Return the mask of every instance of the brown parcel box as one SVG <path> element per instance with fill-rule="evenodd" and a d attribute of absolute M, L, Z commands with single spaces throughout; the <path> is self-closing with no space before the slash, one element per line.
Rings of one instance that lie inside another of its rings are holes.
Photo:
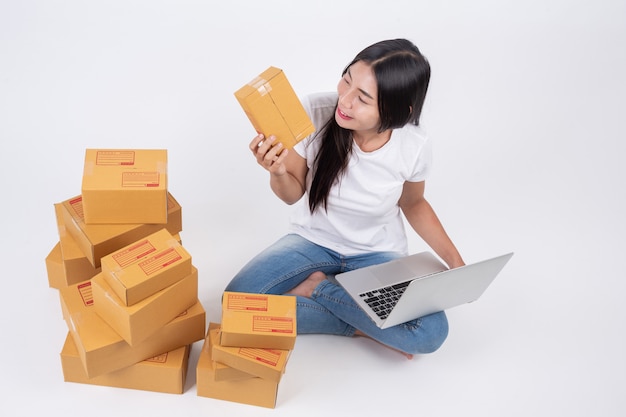
<path fill-rule="evenodd" d="M 57 242 L 53 248 L 45 258 L 49 287 L 57 289 L 64 288 L 71 285 L 88 280 L 91 278 L 89 270 L 93 271 L 94 275 L 98 273 L 101 268 L 93 268 L 86 258 L 83 259 L 86 261 L 85 268 L 82 273 L 76 273 L 72 274 L 68 272 L 68 263 L 63 259 L 61 242 Z"/>
<path fill-rule="evenodd" d="M 123 303 L 107 283 L 103 273 L 99 274 L 91 279 L 94 307 L 97 314 L 110 326 L 129 344 L 133 346 L 145 340 L 183 311 L 197 303 L 198 289 L 198 270 L 194 267 L 192 273 L 176 283 L 129 307 Z"/>
<path fill-rule="evenodd" d="M 213 375 L 214 381 L 218 382 L 223 381 L 234 381 L 243 379 L 254 378 L 259 378 L 255 376 L 235 368 L 226 365 L 219 362 L 213 362 Z M 215 343 L 219 343 L 219 329 L 211 336 L 215 341 Z"/>
<path fill-rule="evenodd" d="M 219 367 L 224 368 L 224 366 L 214 361 L 211 354 L 213 345 L 217 343 L 217 332 L 219 332 L 219 325 L 211 323 L 197 362 L 196 377 L 197 395 L 203 397 L 269 408 L 275 408 L 279 383 L 274 381 L 252 376 L 231 380 L 217 381 L 215 373 Z"/>
<path fill-rule="evenodd" d="M 184 392 L 189 360 L 190 346 L 184 346 L 171 351 L 142 361 L 128 367 L 92 378 L 88 378 L 72 336 L 68 333 L 60 355 L 61 359 L 64 381 L 85 384 L 158 392 L 163 393 L 180 394 Z"/>
<path fill-rule="evenodd" d="M 88 280 L 100 272 L 102 268 L 94 268 L 86 257 L 78 258 L 71 255 L 69 260 L 63 257 L 64 250 L 68 245 L 63 246 L 63 241 L 58 241 L 46 257 L 45 261 L 49 287 L 57 289 L 64 288 L 71 285 Z M 71 241 L 74 246 L 72 237 L 67 235 L 66 241 Z M 180 235 L 173 236 L 181 243 Z M 78 250 L 82 256 L 81 250 Z"/>
<path fill-rule="evenodd" d="M 167 223 L 167 149 L 87 149 L 85 153 L 81 192 L 83 198 L 84 218 L 86 224 L 133 224 L 150 223 L 163 224 Z"/>
<path fill-rule="evenodd" d="M 238 347 L 255 347 L 275 349 L 290 350 L 294 348 L 297 333 L 296 316 L 296 297 L 284 295 L 254 294 L 248 293 L 224 292 L 222 299 L 222 317 L 220 337 L 220 345 Z"/>
<path fill-rule="evenodd" d="M 274 135 L 278 141 L 282 143 L 285 148 L 292 148 L 295 144 L 314 132 L 315 128 L 295 92 L 281 69 L 273 67 L 269 67 L 256 78 L 235 92 L 235 96 L 255 129 L 258 133 L 262 133 L 267 137 Z"/>
<path fill-rule="evenodd" d="M 227 347 L 213 344 L 211 354 L 213 360 L 255 376 L 276 382 L 279 382 L 285 371 L 289 356 L 291 351 L 287 350 L 240 347 Z"/>
<path fill-rule="evenodd" d="M 51 267 L 53 264 L 57 267 L 52 274 L 49 272 L 48 276 L 49 280 L 49 286 L 56 289 L 87 280 L 94 276 L 100 272 L 100 268 L 95 268 L 86 257 L 75 241 L 66 229 L 63 217 L 63 208 L 61 204 L 54 204 L 59 240 L 57 244 L 46 259 L 47 266 L 49 262 Z"/>
<path fill-rule="evenodd" d="M 117 333 L 95 312 L 90 281 L 65 288 L 59 290 L 63 315 L 74 340 L 87 373 L 90 378 L 117 370 L 154 356 L 203 339 L 205 334 L 205 310 L 199 301 L 193 306 L 165 325 L 147 339 L 135 346 L 131 346 Z"/>
<path fill-rule="evenodd" d="M 61 253 L 60 243 L 57 242 L 53 248 L 46 257 L 45 260 L 46 269 L 49 287 L 58 289 L 73 284 L 66 281 L 66 275 Z"/>
<path fill-rule="evenodd" d="M 63 209 L 63 217 L 66 229 L 73 238 L 89 261 L 96 267 L 100 267 L 100 261 L 102 257 L 165 227 L 173 235 L 182 231 L 182 210 L 178 202 L 169 193 L 168 198 L 168 221 L 167 225 L 157 224 L 134 224 L 88 225 L 84 222 L 82 200 L 82 195 L 62 202 Z"/>
<path fill-rule="evenodd" d="M 187 276 L 192 272 L 191 256 L 179 242 L 166 229 L 162 229 L 101 258 L 102 273 L 108 284 L 126 306 L 130 306 L 154 294 Z"/>
<path fill-rule="evenodd" d="M 215 381 L 231 381 L 252 378 L 259 378 L 255 376 L 235 368 L 226 365 L 219 362 L 213 361 L 213 377 Z M 210 335 L 211 345 L 215 344 L 219 344 L 219 339 L 220 323 L 209 323 L 209 333 L 206 335 Z"/>

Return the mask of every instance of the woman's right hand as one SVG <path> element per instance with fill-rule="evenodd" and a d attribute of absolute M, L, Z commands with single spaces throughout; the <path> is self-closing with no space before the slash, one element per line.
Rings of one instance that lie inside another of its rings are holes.
<path fill-rule="evenodd" d="M 266 139 L 261 133 L 250 142 L 249 148 L 255 157 L 258 163 L 270 173 L 270 185 L 274 193 L 282 200 L 288 204 L 292 204 L 298 201 L 305 193 L 305 181 L 308 170 L 306 160 L 302 157 L 296 151 L 292 152 L 286 148 L 272 136 Z"/>
<path fill-rule="evenodd" d="M 272 174 L 280 176 L 285 174 L 287 170 L 284 162 L 288 152 L 284 147 L 282 143 L 276 141 L 276 137 L 272 135 L 266 139 L 263 134 L 258 134 L 250 143 L 249 148 L 255 157 L 259 165 L 260 165 Z"/>

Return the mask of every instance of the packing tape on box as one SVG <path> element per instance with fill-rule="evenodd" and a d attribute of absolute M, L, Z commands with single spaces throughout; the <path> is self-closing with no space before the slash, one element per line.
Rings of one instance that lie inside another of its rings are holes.
<path fill-rule="evenodd" d="M 158 161 L 157 164 L 156 170 L 161 174 L 167 174 L 167 162 L 163 161 Z"/>
<path fill-rule="evenodd" d="M 123 284 L 124 282 L 123 277 L 124 279 L 125 271 L 119 266 L 114 269 L 110 271 L 109 275 L 116 281 Z"/>
<path fill-rule="evenodd" d="M 210 342 L 208 341 L 209 337 L 208 334 L 205 340 L 206 340 L 205 344 L 204 342 L 201 349 L 202 352 L 207 352 L 210 356 L 211 351 L 211 347 L 212 349 Z"/>
<path fill-rule="evenodd" d="M 84 170 L 83 174 L 86 176 L 90 176 L 93 175 L 94 168 L 94 164 L 95 165 L 93 161 L 86 161 L 84 165 Z"/>
<path fill-rule="evenodd" d="M 76 332 L 76 327 L 74 317 L 75 314 L 79 314 L 77 313 L 73 314 L 70 314 L 69 317 L 69 323 L 70 331 L 75 332 Z"/>
<path fill-rule="evenodd" d="M 77 228 L 79 228 L 80 227 L 78 221 L 75 217 L 72 216 L 71 220 L 73 225 Z"/>
<path fill-rule="evenodd" d="M 165 243 L 165 245 L 169 248 L 178 248 L 182 247 L 181 243 L 175 238 L 173 237 L 172 239 L 168 239 Z"/>
<path fill-rule="evenodd" d="M 85 350 L 84 346 L 80 337 L 77 330 L 77 326 L 83 321 L 81 312 L 75 312 L 77 313 L 70 314 L 68 322 L 70 329 L 70 331 L 77 336 L 73 338 L 75 343 L 80 350 Z"/>
<path fill-rule="evenodd" d="M 262 97 L 270 92 L 271 92 L 272 88 L 270 84 L 268 84 L 267 80 L 260 77 L 257 77 L 251 81 L 248 85 L 249 85 L 257 90 Z"/>
<path fill-rule="evenodd" d="M 83 314 L 80 310 L 69 315 L 69 319 L 70 329 L 72 331 L 77 332 L 79 327 L 81 326 L 84 321 Z"/>
<path fill-rule="evenodd" d="M 115 294 L 105 290 L 104 292 L 105 298 L 106 298 L 115 304 L 119 304 L 119 297 Z"/>

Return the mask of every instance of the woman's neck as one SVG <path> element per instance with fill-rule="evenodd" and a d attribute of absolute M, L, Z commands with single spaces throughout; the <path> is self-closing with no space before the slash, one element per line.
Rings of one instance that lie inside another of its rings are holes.
<path fill-rule="evenodd" d="M 391 128 L 381 133 L 377 132 L 358 132 L 354 131 L 352 136 L 354 141 L 359 148 L 364 152 L 372 152 L 377 150 L 381 148 L 390 140 L 391 134 Z"/>

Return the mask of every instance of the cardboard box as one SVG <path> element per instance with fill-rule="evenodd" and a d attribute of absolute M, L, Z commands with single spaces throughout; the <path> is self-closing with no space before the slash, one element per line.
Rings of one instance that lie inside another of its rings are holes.
<path fill-rule="evenodd" d="M 70 333 L 68 333 L 62 350 L 60 354 L 63 373 L 65 382 L 70 382 L 102 386 L 132 389 L 165 393 L 180 394 L 184 392 L 188 368 L 190 346 L 184 346 L 163 354 L 155 356 L 119 370 L 91 378 L 87 376 L 76 345 Z"/>
<path fill-rule="evenodd" d="M 225 367 L 214 361 L 211 354 L 213 345 L 218 341 L 219 324 L 211 323 L 197 362 L 196 377 L 197 395 L 203 397 L 269 408 L 275 408 L 279 383 L 274 381 L 251 376 L 234 380 L 228 380 L 218 381 L 216 377 L 216 370 L 220 367 Z"/>
<path fill-rule="evenodd" d="M 114 252 L 101 258 L 102 273 L 108 284 L 126 306 L 130 306 L 156 293 L 189 275 L 192 271 L 192 265 L 191 256 L 179 242 L 165 229 L 160 230 Z"/>
<path fill-rule="evenodd" d="M 287 148 L 291 148 L 298 142 L 302 140 L 315 131 L 315 128 L 298 97 L 281 69 L 270 67 L 257 77 L 235 92 L 235 96 L 255 129 L 258 133 L 262 133 L 267 137 L 272 135 Z"/>
<path fill-rule="evenodd" d="M 214 361 L 215 361 L 258 377 L 278 383 L 285 371 L 289 356 L 291 351 L 287 350 L 258 348 L 240 347 L 228 347 L 214 344 L 211 351 L 211 355 Z"/>
<path fill-rule="evenodd" d="M 255 378 L 259 378 L 255 376 L 248 373 L 232 367 L 226 365 L 219 362 L 213 362 L 213 377 L 216 382 L 227 381 L 235 381 L 244 379 Z M 211 336 L 215 342 L 212 343 L 219 343 L 219 330 L 212 335 Z"/>
<path fill-rule="evenodd" d="M 67 231 L 72 237 L 83 253 L 94 267 L 98 268 L 102 257 L 155 232 L 164 228 L 163 224 L 125 224 L 89 225 L 84 222 L 82 196 L 78 196 L 61 202 L 63 210 L 63 220 Z M 175 199 L 170 195 L 168 199 L 168 222 L 165 227 L 173 235 L 182 231 L 182 212 L 181 207 Z"/>
<path fill-rule="evenodd" d="M 167 222 L 165 227 L 170 233 L 174 235 L 178 233 L 183 230 L 182 215 L 182 210 L 181 206 L 177 200 L 168 191 L 167 198 L 167 203 L 168 215 Z"/>
<path fill-rule="evenodd" d="M 85 153 L 81 192 L 83 199 L 84 218 L 86 224 L 127 224 L 150 223 L 163 224 L 167 223 L 167 150 L 161 149 L 87 149 Z"/>
<path fill-rule="evenodd" d="M 101 272 L 101 268 L 94 268 L 86 257 L 72 257 L 69 259 L 64 259 L 63 254 L 63 246 L 61 241 L 58 241 L 46 257 L 45 262 L 49 287 L 57 289 L 64 288 L 71 285 L 91 279 L 96 275 Z M 181 242 L 180 235 L 176 234 L 174 238 Z M 70 236 L 68 240 L 73 240 Z"/>
<path fill-rule="evenodd" d="M 67 286 L 65 270 L 63 263 L 61 252 L 60 243 L 57 242 L 53 248 L 46 257 L 45 260 L 46 269 L 49 287 L 58 289 L 59 288 Z"/>
<path fill-rule="evenodd" d="M 295 344 L 297 332 L 296 315 L 296 296 L 224 292 L 222 299 L 222 317 L 220 337 L 220 346 L 251 347 L 287 350 L 292 350 Z"/>
<path fill-rule="evenodd" d="M 213 362 L 213 376 L 215 381 L 229 381 L 252 378 L 259 378 L 255 376 L 235 368 L 226 365 L 219 362 Z M 210 337 L 211 345 L 219 343 L 219 338 L 220 324 L 216 323 L 209 323 L 209 333 L 206 335 Z"/>
<path fill-rule="evenodd" d="M 51 251 L 46 259 L 46 263 L 48 274 L 49 286 L 56 289 L 87 280 L 96 275 L 101 269 L 95 268 L 85 256 L 66 229 L 63 217 L 63 207 L 59 204 L 54 205 L 59 241 Z"/>
<path fill-rule="evenodd" d="M 133 346 L 145 340 L 183 311 L 197 303 L 198 289 L 198 270 L 194 267 L 191 274 L 172 285 L 141 301 L 129 307 L 118 297 L 108 284 L 102 272 L 91 279 L 95 312 L 129 344 Z"/>
<path fill-rule="evenodd" d="M 212 366 L 212 374 L 213 380 L 217 382 L 232 381 L 236 381 L 253 378 L 260 378 L 250 374 L 241 370 L 231 367 L 220 362 L 213 361 Z M 211 346 L 219 343 L 219 327 L 213 330 L 210 334 L 210 338 Z"/>
<path fill-rule="evenodd" d="M 59 290 L 63 316 L 74 340 L 87 374 L 89 378 L 118 370 L 143 360 L 175 349 L 192 343 L 205 337 L 205 311 L 199 301 L 193 306 L 162 327 L 141 343 L 131 346 L 98 315 L 93 307 L 94 303 L 92 293 L 91 280 Z"/>

